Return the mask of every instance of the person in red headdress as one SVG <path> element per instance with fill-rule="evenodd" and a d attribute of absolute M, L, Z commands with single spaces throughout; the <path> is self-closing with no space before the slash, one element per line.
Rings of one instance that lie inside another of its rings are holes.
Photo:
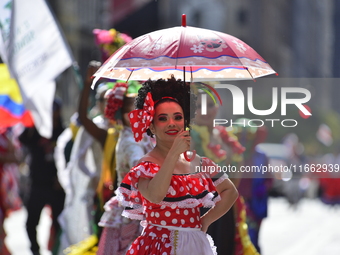
<path fill-rule="evenodd" d="M 241 180 L 238 188 L 240 193 L 244 199 L 246 207 L 247 216 L 248 232 L 251 240 L 258 252 L 261 252 L 259 241 L 259 237 L 261 224 L 264 218 L 266 218 L 268 213 L 268 207 L 269 191 L 271 188 L 273 182 L 272 175 L 268 173 L 267 174 L 259 173 L 254 173 L 250 174 L 246 174 Z M 254 167 L 255 166 L 259 168 L 261 167 L 268 166 L 269 160 L 266 155 L 257 145 L 264 142 L 267 136 L 267 128 L 264 126 L 258 127 L 244 126 L 241 124 L 236 124 L 233 128 L 235 134 L 240 142 L 246 149 L 244 153 L 244 166 Z M 235 123 L 241 123 L 243 119 L 238 119 Z M 246 123 L 249 120 L 245 119 Z"/>
<path fill-rule="evenodd" d="M 233 128 L 220 125 L 214 125 L 214 120 L 219 112 L 219 105 L 213 101 L 213 97 L 207 97 L 206 104 L 206 114 L 202 114 L 200 110 L 203 103 L 200 93 L 196 104 L 198 109 L 194 121 L 195 125 L 192 126 L 191 135 L 193 139 L 193 148 L 195 148 L 198 154 L 206 156 L 210 158 L 227 172 L 231 180 L 238 189 L 241 189 L 240 184 L 243 180 L 240 168 L 243 164 L 244 157 L 243 154 L 246 148 L 242 146 L 238 138 L 233 132 Z M 239 254 L 246 255 L 260 255 L 251 240 L 248 231 L 246 208 L 245 202 L 241 192 L 239 190 L 239 196 L 231 209 L 208 228 L 208 233 L 214 239 L 218 254 L 233 255 Z M 206 209 L 202 208 L 200 213 L 204 214 Z M 212 87 L 215 84 L 209 83 Z"/>
<path fill-rule="evenodd" d="M 153 148 L 153 142 L 149 136 L 142 136 L 139 142 L 135 141 L 128 115 L 134 108 L 134 104 L 135 98 L 141 85 L 136 81 L 123 82 L 119 81 L 114 84 L 113 88 L 106 93 L 107 103 L 105 110 L 106 117 L 115 122 L 122 124 L 115 150 L 115 155 L 117 178 L 117 186 L 119 186 L 122 180 L 132 167 L 136 165 L 139 159 L 145 154 Z M 141 233 L 140 221 L 128 219 L 122 216 L 123 208 L 119 203 L 117 197 L 113 196 L 104 206 L 105 211 L 100 220 L 99 224 L 103 229 L 98 247 L 97 255 L 104 255 L 108 254 L 115 255 L 123 255 L 137 236 Z"/>

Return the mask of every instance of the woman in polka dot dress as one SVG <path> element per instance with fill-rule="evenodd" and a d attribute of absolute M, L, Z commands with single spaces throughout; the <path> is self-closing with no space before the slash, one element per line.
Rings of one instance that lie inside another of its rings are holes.
<path fill-rule="evenodd" d="M 125 208 L 123 215 L 131 219 L 142 220 L 143 232 L 132 244 L 126 254 L 158 254 L 163 255 L 170 254 L 185 255 L 192 254 L 205 255 L 216 254 L 211 238 L 205 233 L 210 224 L 227 212 L 235 201 L 238 195 L 237 190 L 225 174 L 218 173 L 216 165 L 210 159 L 197 156 L 189 163 L 182 154 L 190 149 L 190 136 L 189 131 L 184 131 L 189 125 L 190 116 L 194 116 L 196 98 L 190 91 L 190 86 L 172 77 L 168 80 L 147 81 L 139 91 L 136 101 L 136 109 L 130 113 L 131 124 L 136 142 L 140 140 L 144 132 L 156 138 L 156 146 L 140 160 L 138 165 L 132 168 L 123 180 L 116 192 L 118 200 Z M 200 216 L 200 207 L 208 207 L 212 208 L 204 215 Z"/>

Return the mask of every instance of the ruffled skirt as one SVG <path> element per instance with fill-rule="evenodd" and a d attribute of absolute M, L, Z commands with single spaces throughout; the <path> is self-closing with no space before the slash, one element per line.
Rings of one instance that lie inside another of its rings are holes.
<path fill-rule="evenodd" d="M 164 227 L 148 224 L 144 229 L 142 234 L 133 242 L 126 254 L 128 255 L 132 254 L 139 255 L 187 255 L 191 254 L 204 255 L 216 255 L 216 248 L 211 237 L 197 228 L 183 228 L 167 226 L 169 227 Z"/>
<path fill-rule="evenodd" d="M 140 235 L 141 231 L 140 221 L 136 220 L 131 220 L 121 215 L 124 209 L 122 206 L 120 206 L 116 197 L 112 197 L 104 206 L 105 210 L 98 225 L 104 228 L 101 235 L 98 250 L 97 255 L 121 255 L 126 254 L 127 250 L 133 241 Z"/>

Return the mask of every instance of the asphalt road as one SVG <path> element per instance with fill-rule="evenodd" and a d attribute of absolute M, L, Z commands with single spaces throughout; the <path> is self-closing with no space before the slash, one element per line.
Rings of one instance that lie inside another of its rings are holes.
<path fill-rule="evenodd" d="M 25 223 L 27 215 L 25 208 L 20 210 L 12 213 L 9 218 L 5 220 L 5 227 L 7 235 L 6 239 L 7 247 L 11 251 L 12 255 L 32 255 L 29 248 L 30 246 L 25 227 Z M 46 247 L 48 242 L 50 225 L 51 225 L 50 210 L 46 207 L 42 212 L 39 224 L 37 230 L 38 234 L 37 235 L 38 241 L 41 247 L 41 255 L 51 255 L 51 252 L 48 251 Z"/>
<path fill-rule="evenodd" d="M 269 201 L 269 216 L 264 220 L 260 235 L 260 244 L 262 248 L 262 255 L 306 255 L 340 255 L 340 205 L 333 207 L 326 205 L 317 199 L 302 199 L 299 203 L 296 208 L 290 206 L 285 199 L 276 198 Z"/>
<path fill-rule="evenodd" d="M 317 199 L 302 199 L 296 208 L 291 207 L 284 198 L 271 198 L 269 202 L 269 216 L 264 220 L 260 234 L 260 244 L 262 248 L 262 255 L 302 255 L 306 254 L 311 255 L 340 255 L 340 206 L 332 207 L 324 204 Z M 14 213 L 6 220 L 5 225 L 7 236 L 6 242 L 13 255 L 31 255 L 29 249 L 29 244 L 26 233 L 25 228 L 26 211 L 23 209 Z M 38 227 L 38 239 L 41 245 L 42 250 L 41 255 L 52 255 L 46 249 L 49 231 L 49 227 L 51 223 L 48 207 L 43 212 L 41 221 Z"/>

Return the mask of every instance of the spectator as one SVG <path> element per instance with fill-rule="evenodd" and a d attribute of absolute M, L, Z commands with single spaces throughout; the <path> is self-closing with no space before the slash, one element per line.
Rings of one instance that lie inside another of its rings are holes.
<path fill-rule="evenodd" d="M 49 249 L 55 248 L 53 244 L 59 244 L 56 241 L 60 226 L 57 219 L 63 208 L 64 204 L 65 194 L 57 178 L 57 171 L 53 155 L 57 139 L 64 130 L 61 117 L 61 102 L 56 98 L 53 103 L 53 129 L 51 138 L 45 138 L 40 135 L 35 127 L 31 128 L 26 128 L 19 137 L 20 142 L 28 149 L 30 160 L 29 166 L 31 183 L 27 205 L 27 211 L 28 215 L 26 224 L 26 228 L 31 245 L 30 248 L 34 255 L 40 255 L 40 247 L 37 241 L 37 226 L 39 222 L 42 209 L 47 205 L 51 206 L 52 214 L 52 223 L 50 236 Z"/>

